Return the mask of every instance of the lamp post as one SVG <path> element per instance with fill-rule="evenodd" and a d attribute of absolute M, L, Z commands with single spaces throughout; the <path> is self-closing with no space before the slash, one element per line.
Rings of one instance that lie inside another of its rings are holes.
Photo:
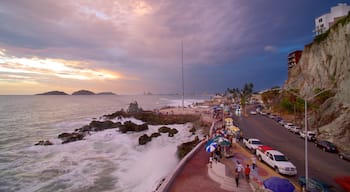
<path fill-rule="evenodd" d="M 304 101 L 305 117 L 304 117 L 305 124 L 304 122 L 305 129 L 305 185 L 306 191 L 308 188 L 308 182 L 309 178 L 308 173 L 308 132 L 307 134 L 308 129 L 308 125 L 307 106 L 307 101 L 310 100 L 315 97 L 325 92 L 326 91 L 333 90 L 335 90 L 330 88 L 328 89 L 323 90 L 312 96 L 307 98 L 305 96 Z M 286 90 L 289 92 L 297 96 L 299 96 L 293 92 Z"/>

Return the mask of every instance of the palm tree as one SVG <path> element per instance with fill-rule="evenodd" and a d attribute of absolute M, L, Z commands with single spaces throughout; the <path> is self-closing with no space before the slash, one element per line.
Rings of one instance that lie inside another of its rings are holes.
<path fill-rule="evenodd" d="M 253 83 L 246 83 L 243 88 L 244 89 L 239 90 L 238 88 L 232 88 L 234 89 L 227 88 L 227 91 L 231 93 L 233 98 L 236 100 L 240 99 L 240 103 L 245 113 L 246 113 L 245 107 L 246 105 L 246 103 L 250 98 L 253 92 L 253 87 L 254 87 Z"/>

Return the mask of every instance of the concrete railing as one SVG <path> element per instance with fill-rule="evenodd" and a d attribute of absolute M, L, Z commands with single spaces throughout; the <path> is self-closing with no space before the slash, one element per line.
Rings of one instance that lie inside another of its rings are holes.
<path fill-rule="evenodd" d="M 206 141 L 204 140 L 202 140 L 199 144 L 188 153 L 179 163 L 175 168 L 165 179 L 161 184 L 155 191 L 158 192 L 164 192 L 169 191 L 169 190 L 171 186 L 174 182 L 176 178 L 185 165 L 193 156 L 202 146 Z M 212 130 L 215 123 L 213 122 L 211 127 L 210 130 Z"/>

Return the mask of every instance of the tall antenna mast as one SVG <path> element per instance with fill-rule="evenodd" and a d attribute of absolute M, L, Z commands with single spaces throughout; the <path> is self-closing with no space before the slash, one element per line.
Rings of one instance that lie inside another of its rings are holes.
<path fill-rule="evenodd" d="M 184 111 L 184 71 L 183 56 L 183 39 L 181 42 L 182 59 L 182 108 Z"/>

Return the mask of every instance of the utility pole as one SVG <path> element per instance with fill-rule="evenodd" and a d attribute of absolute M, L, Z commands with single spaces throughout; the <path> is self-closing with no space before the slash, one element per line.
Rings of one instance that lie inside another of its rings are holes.
<path fill-rule="evenodd" d="M 182 59 L 182 63 L 181 61 L 182 65 L 182 108 L 184 111 L 184 71 L 183 56 L 183 41 L 182 39 L 181 44 Z"/>

